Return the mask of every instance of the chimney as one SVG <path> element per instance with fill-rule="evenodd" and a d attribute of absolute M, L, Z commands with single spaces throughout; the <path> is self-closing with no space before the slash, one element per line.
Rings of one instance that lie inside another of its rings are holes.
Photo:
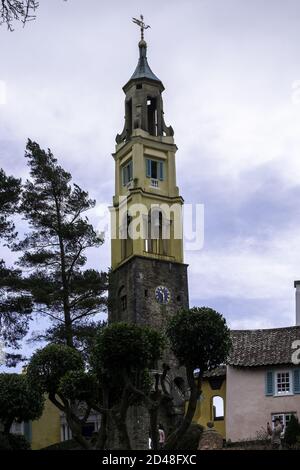
<path fill-rule="evenodd" d="M 296 326 L 300 326 L 300 280 L 296 280 L 295 282 L 294 280 L 294 286 L 296 290 L 295 292 L 295 296 L 296 314 Z"/>

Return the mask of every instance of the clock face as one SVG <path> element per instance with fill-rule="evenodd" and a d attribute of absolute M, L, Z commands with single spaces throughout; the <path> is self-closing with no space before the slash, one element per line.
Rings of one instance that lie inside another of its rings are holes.
<path fill-rule="evenodd" d="M 170 292 L 168 288 L 164 286 L 158 286 L 155 290 L 155 297 L 158 303 L 165 304 L 169 303 L 171 297 Z"/>

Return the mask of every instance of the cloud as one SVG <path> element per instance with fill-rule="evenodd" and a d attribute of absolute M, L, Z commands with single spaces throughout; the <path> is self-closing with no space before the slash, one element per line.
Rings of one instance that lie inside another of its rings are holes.
<path fill-rule="evenodd" d="M 300 80 L 299 55 L 299 28 L 300 8 L 298 0 L 279 1 L 201 0 L 150 2 L 136 0 L 105 3 L 94 0 L 65 2 L 55 0 L 41 3 L 36 21 L 11 33 L 0 27 L 0 38 L 3 43 L 0 80 L 6 84 L 6 105 L 0 105 L 0 162 L 6 171 L 26 178 L 27 170 L 23 155 L 27 137 L 33 138 L 46 148 L 50 147 L 63 166 L 72 173 L 75 182 L 79 184 L 101 203 L 111 201 L 114 189 L 114 137 L 123 127 L 124 99 L 122 87 L 134 70 L 138 57 L 138 30 L 131 22 L 131 17 L 142 11 L 151 28 L 147 33 L 149 64 L 165 85 L 164 104 L 166 122 L 174 127 L 177 152 L 177 177 L 180 190 L 186 201 L 205 204 L 205 242 L 203 251 L 186 253 L 186 259 L 189 264 L 191 304 L 212 305 L 225 312 L 232 325 L 269 326 L 294 322 L 292 280 L 299 277 L 299 247 L 300 222 L 298 205 L 300 173 L 300 110 L 295 83 Z M 88 264 L 105 270 L 109 263 L 111 246 L 107 243 L 96 252 L 91 253 Z M 96 210 L 90 217 L 97 226 L 99 216 Z"/>

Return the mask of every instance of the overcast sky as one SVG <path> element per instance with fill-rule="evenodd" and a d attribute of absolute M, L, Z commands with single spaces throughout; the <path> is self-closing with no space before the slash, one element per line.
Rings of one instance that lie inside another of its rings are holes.
<path fill-rule="evenodd" d="M 0 107 L 0 163 L 7 173 L 27 177 L 24 150 L 28 136 L 44 147 L 50 147 L 63 166 L 72 173 L 74 181 L 89 191 L 99 204 L 110 204 L 114 190 L 114 162 L 112 157 L 115 135 L 123 129 L 124 99 L 122 88 L 133 72 L 137 63 L 139 31 L 130 18 L 143 13 L 151 28 L 146 31 L 149 63 L 153 71 L 165 84 L 164 105 L 166 123 L 173 126 L 177 146 L 177 172 L 180 191 L 187 203 L 203 203 L 205 207 L 205 237 L 203 250 L 187 252 L 184 259 L 189 265 L 190 305 L 214 307 L 225 315 L 232 328 L 263 328 L 293 325 L 295 320 L 293 280 L 300 277 L 300 0 L 163 0 L 135 0 L 102 2 L 98 0 L 41 0 L 36 20 L 23 28 L 17 24 L 13 33 L 0 26 L 1 51 L 0 80 L 6 84 L 7 100 Z M 92 255 L 93 266 L 106 270 L 110 263 L 110 244 L 106 244 Z M 98 214 L 96 210 L 92 218 L 97 225 Z"/>

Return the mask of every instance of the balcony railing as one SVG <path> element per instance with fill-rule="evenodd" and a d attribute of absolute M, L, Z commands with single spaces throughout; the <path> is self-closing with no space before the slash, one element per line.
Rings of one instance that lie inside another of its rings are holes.
<path fill-rule="evenodd" d="M 150 186 L 153 188 L 157 188 L 159 187 L 158 180 L 159 179 L 154 179 L 152 178 L 150 182 Z"/>

